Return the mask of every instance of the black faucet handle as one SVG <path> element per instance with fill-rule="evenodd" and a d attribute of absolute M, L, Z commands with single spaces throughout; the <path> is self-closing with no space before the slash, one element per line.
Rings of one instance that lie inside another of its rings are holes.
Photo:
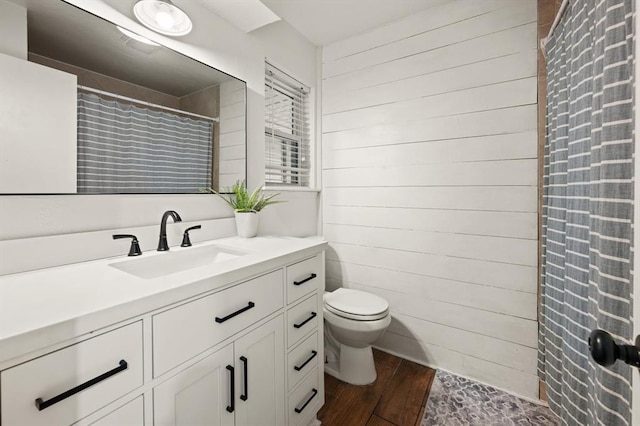
<path fill-rule="evenodd" d="M 181 247 L 188 247 L 192 245 L 189 235 L 189 231 L 197 229 L 201 229 L 202 227 L 201 225 L 197 225 L 188 228 L 184 231 L 182 243 L 181 242 Z"/>
<path fill-rule="evenodd" d="M 131 234 L 117 234 L 113 235 L 113 240 L 126 238 L 130 238 L 132 239 L 130 249 L 128 255 L 129 256 L 137 256 L 142 254 L 142 252 L 139 245 L 139 242 L 136 236 Z"/>

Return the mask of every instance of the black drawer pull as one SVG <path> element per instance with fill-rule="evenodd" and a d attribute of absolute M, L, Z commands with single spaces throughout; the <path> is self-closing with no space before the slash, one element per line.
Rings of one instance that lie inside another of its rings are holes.
<path fill-rule="evenodd" d="M 39 411 L 40 411 L 80 392 L 128 368 L 128 363 L 124 360 L 119 360 L 119 366 L 105 373 L 79 385 L 56 396 L 46 401 L 41 398 L 35 399 L 35 404 Z"/>
<path fill-rule="evenodd" d="M 245 307 L 222 318 L 216 317 L 215 316 L 215 321 L 218 323 L 222 323 L 242 313 L 247 311 L 252 308 L 256 306 L 253 302 L 248 302 L 248 305 Z"/>
<path fill-rule="evenodd" d="M 295 410 L 293 410 L 297 413 L 301 413 L 306 407 L 313 399 L 318 393 L 318 390 L 314 388 L 312 390 L 312 394 L 309 398 L 304 404 L 303 406 L 299 408 L 295 408 Z"/>
<path fill-rule="evenodd" d="M 316 357 L 318 351 L 312 350 L 312 354 L 302 365 L 298 366 L 294 366 L 294 368 L 296 371 L 300 371 L 301 370 L 310 362 Z"/>
<path fill-rule="evenodd" d="M 230 403 L 226 408 L 226 410 L 230 413 L 234 412 L 235 406 L 235 388 L 234 367 L 230 365 L 227 365 L 226 368 L 230 373 Z"/>
<path fill-rule="evenodd" d="M 303 284 L 317 277 L 318 276 L 314 273 L 313 272 L 310 276 L 300 281 L 295 281 L 294 280 L 293 285 L 298 286 Z"/>
<path fill-rule="evenodd" d="M 240 397 L 241 400 L 246 401 L 248 400 L 248 361 L 246 357 L 242 356 L 239 357 L 240 361 L 242 361 L 244 366 L 244 394 L 241 394 Z"/>
<path fill-rule="evenodd" d="M 296 329 L 300 328 L 317 316 L 316 312 L 312 312 L 309 318 L 308 318 L 301 323 L 299 324 L 295 324 L 293 325 Z"/>

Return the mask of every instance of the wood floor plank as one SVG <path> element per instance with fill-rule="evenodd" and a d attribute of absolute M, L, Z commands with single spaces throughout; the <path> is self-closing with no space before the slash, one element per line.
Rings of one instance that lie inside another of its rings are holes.
<path fill-rule="evenodd" d="M 322 421 L 322 419 L 328 417 L 328 413 L 332 412 L 335 409 L 336 399 L 337 398 L 332 395 L 328 394 L 325 394 L 325 402 L 324 404 L 318 412 L 316 417 Z"/>
<path fill-rule="evenodd" d="M 435 374 L 435 370 L 429 368 L 403 359 L 396 372 L 374 410 L 374 414 L 398 426 L 414 426 L 424 406 L 425 397 Z"/>
<path fill-rule="evenodd" d="M 334 395 L 339 394 L 342 390 L 342 386 L 344 383 L 334 377 L 330 375 L 325 373 L 324 375 L 325 381 L 325 394 Z"/>
<path fill-rule="evenodd" d="M 383 351 L 373 348 L 374 363 L 376 366 L 376 368 L 391 368 L 396 369 L 402 360 L 402 359 L 398 357 Z"/>
<path fill-rule="evenodd" d="M 373 384 L 365 386 L 358 386 L 342 383 L 339 396 L 334 395 L 330 403 L 325 405 L 319 414 L 318 418 L 324 426 L 366 426 L 380 398 L 387 388 L 398 367 L 401 363 L 401 359 L 389 354 L 378 351 L 375 355 L 376 361 L 377 379 Z"/>
<path fill-rule="evenodd" d="M 396 426 L 391 423 L 373 414 L 366 425 L 367 426 Z"/>
<path fill-rule="evenodd" d="M 434 374 L 430 376 L 430 378 L 425 395 L 424 396 L 422 404 L 422 408 L 420 411 L 418 418 L 416 419 L 415 426 L 421 426 L 422 422 L 422 420 L 424 417 L 426 406 L 432 385 L 436 375 L 436 371 L 434 369 Z"/>

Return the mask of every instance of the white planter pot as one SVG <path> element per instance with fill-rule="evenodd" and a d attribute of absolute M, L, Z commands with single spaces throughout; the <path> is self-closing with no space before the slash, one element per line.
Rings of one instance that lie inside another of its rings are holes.
<path fill-rule="evenodd" d="M 239 237 L 247 238 L 251 238 L 257 235 L 259 219 L 259 215 L 254 212 L 235 212 L 236 223 L 237 231 Z"/>

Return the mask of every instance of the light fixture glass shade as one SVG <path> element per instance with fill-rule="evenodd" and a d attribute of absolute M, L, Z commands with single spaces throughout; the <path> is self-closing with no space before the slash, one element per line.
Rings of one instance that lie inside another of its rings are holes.
<path fill-rule="evenodd" d="M 159 46 L 159 44 L 152 41 L 146 38 L 128 30 L 119 26 L 116 26 L 118 30 L 125 35 L 130 38 L 149 45 L 154 46 Z"/>
<path fill-rule="evenodd" d="M 192 23 L 189 17 L 169 0 L 139 0 L 134 6 L 134 13 L 137 19 L 144 25 L 152 30 L 165 35 L 174 36 L 180 36 L 188 34 L 192 28 Z"/>

